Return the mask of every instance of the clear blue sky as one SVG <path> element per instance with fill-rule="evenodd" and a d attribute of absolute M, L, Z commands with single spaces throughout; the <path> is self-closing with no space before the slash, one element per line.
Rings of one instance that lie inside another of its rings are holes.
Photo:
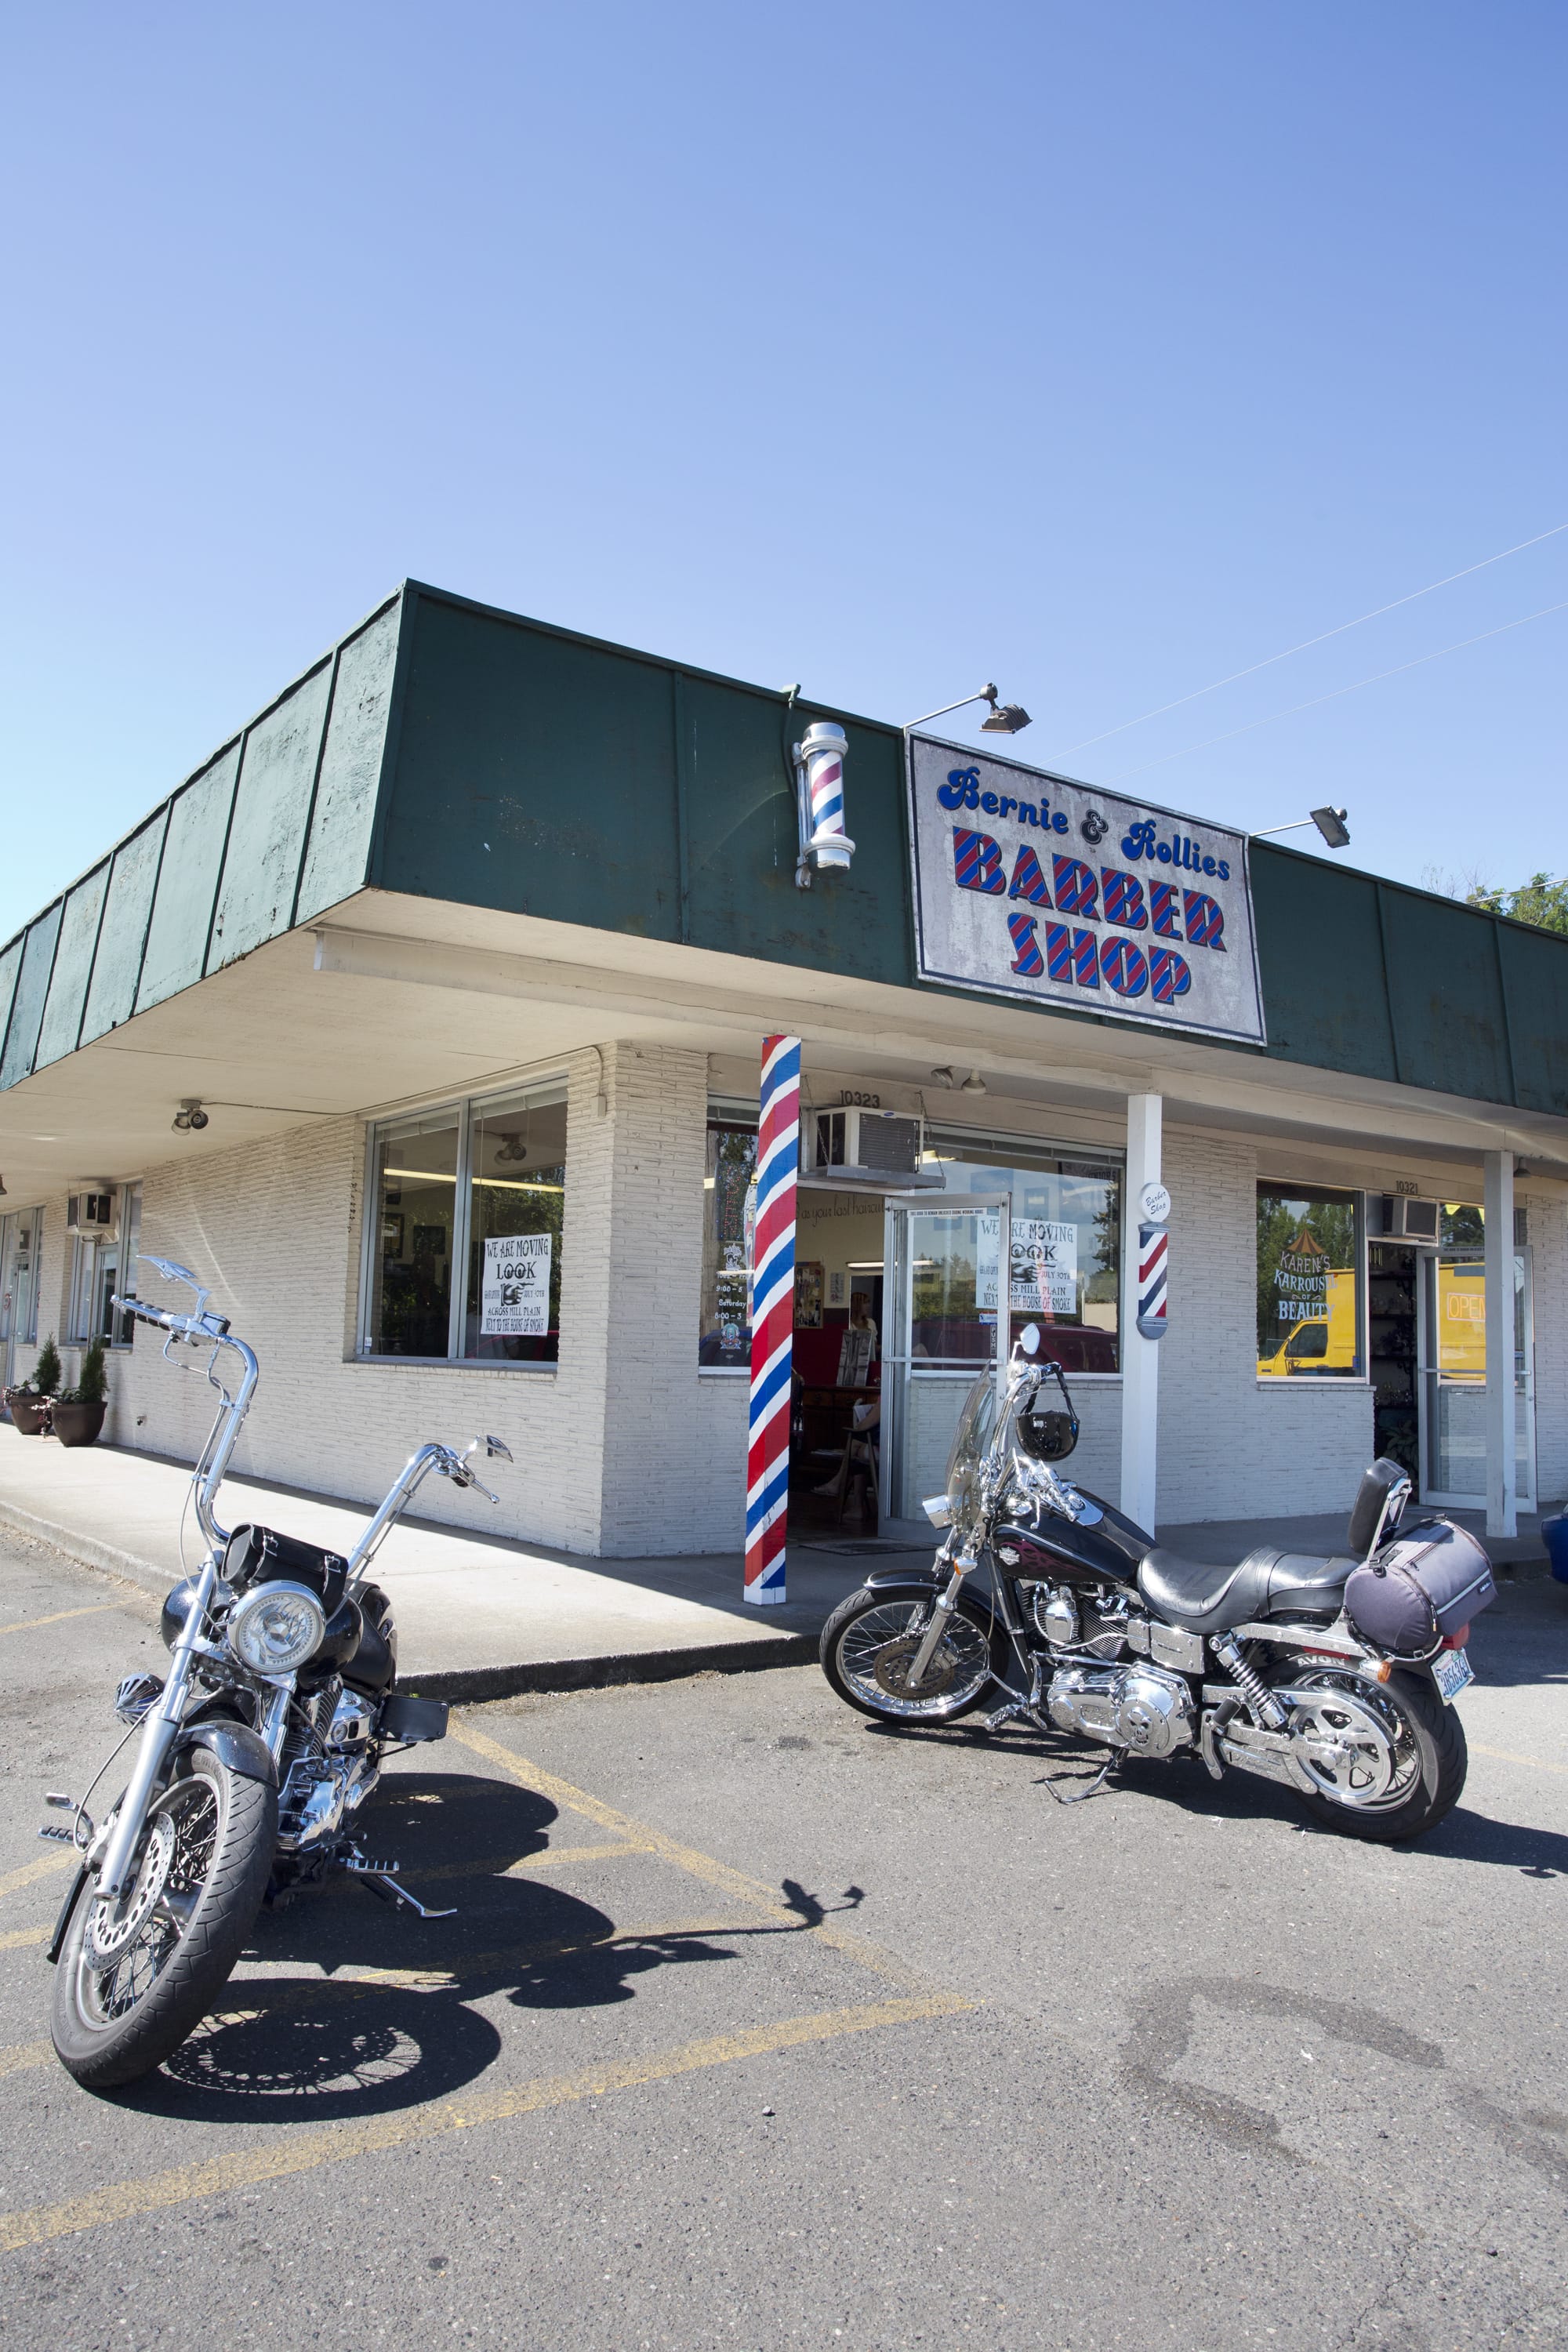
<path fill-rule="evenodd" d="M 89 4 L 9 12 L 5 36 L 6 241 L 0 938 L 9 932 L 403 575 L 898 721 L 993 678 L 1036 714 L 1019 753 L 1219 820 L 1267 826 L 1326 798 L 1350 804 L 1355 862 L 1403 877 L 1568 869 L 1562 688 L 1567 611 L 1285 717 L 1272 715 L 1568 600 L 1568 532 L 1145 724 L 1085 740 L 1568 520 L 1563 202 L 1568 11 L 1552 5 L 621 5 L 120 6 Z"/>

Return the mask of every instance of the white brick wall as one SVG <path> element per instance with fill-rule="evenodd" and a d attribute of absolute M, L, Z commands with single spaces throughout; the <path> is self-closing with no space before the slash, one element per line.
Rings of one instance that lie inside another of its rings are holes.
<path fill-rule="evenodd" d="M 364 1129 L 354 1118 L 320 1119 L 264 1141 L 150 1170 L 143 1181 L 142 1248 L 184 1261 L 213 1286 L 214 1303 L 258 1349 L 263 1376 L 236 1467 L 290 1484 L 374 1503 L 417 1442 L 492 1430 L 512 1445 L 516 1466 L 497 1465 L 499 1509 L 433 1480 L 420 1491 L 419 1511 L 451 1523 L 609 1557 L 738 1550 L 742 1540 L 747 1381 L 697 1370 L 707 1059 L 700 1051 L 618 1044 L 568 1057 L 568 1182 L 563 1244 L 562 1359 L 553 1373 L 353 1361 Z M 1256 1150 L 1249 1141 L 1167 1128 L 1163 1162 L 1173 1199 L 1170 1330 L 1161 1348 L 1159 1517 L 1164 1524 L 1347 1508 L 1373 1448 L 1371 1391 L 1354 1382 L 1257 1381 L 1254 1263 Z M 1568 1495 L 1568 1210 L 1560 1197 L 1529 1200 L 1534 1264 L 1539 1493 L 1549 1503 Z M 208 1426 L 209 1393 L 198 1375 L 176 1372 L 144 1329 L 132 1354 L 110 1355 L 110 1439 L 189 1461 Z M 1121 1389 L 1079 1382 L 1075 1398 L 1084 1430 L 1072 1474 L 1113 1499 L 1120 1481 Z M 39 1297 L 39 1335 L 64 1330 L 69 1258 L 62 1197 L 47 1203 Z M 17 1348 L 17 1378 L 26 1377 L 37 1351 Z M 61 1344 L 69 1380 L 80 1351 Z"/>

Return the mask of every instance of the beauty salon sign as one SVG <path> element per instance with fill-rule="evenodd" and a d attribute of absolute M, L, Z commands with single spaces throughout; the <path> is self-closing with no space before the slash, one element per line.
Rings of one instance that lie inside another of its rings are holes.
<path fill-rule="evenodd" d="M 917 734 L 909 742 L 909 782 L 919 977 L 1138 1023 L 1259 1043 L 1265 1040 L 1245 835 Z"/>

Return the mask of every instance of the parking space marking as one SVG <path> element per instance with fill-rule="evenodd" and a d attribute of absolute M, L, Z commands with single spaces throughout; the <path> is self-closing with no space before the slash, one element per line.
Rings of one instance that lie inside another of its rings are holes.
<path fill-rule="evenodd" d="M 68 1610 L 29 1620 L 16 1621 L 0 1625 L 0 1634 L 8 1633 L 45 1627 L 96 1613 L 103 1613 L 121 1605 L 117 1603 L 104 1603 Z"/>
<path fill-rule="evenodd" d="M 637 2057 L 600 2063 L 573 2074 L 539 2078 L 508 2088 L 307 2133 L 110 2186 L 74 2199 L 0 2216 L 0 2251 L 14 2251 L 195 2200 L 558 2106 L 635 2088 L 745 2059 L 821 2043 L 841 2037 L 963 2012 L 973 2005 L 956 1994 L 934 1993 L 847 2007 L 706 2038 Z"/>
<path fill-rule="evenodd" d="M 1558 1774 L 1568 1773 L 1568 1765 L 1535 1758 L 1525 1757 L 1508 1751 L 1499 1750 L 1474 1741 L 1467 1741 L 1470 1752 L 1492 1759 Z"/>
<path fill-rule="evenodd" d="M 56 2057 L 52 2042 L 46 2039 L 0 2048 L 0 2077 L 48 2063 Z"/>
<path fill-rule="evenodd" d="M 57 1846 L 56 1850 L 28 1864 L 21 1865 L 0 1876 L 0 1897 L 19 1890 L 43 1878 L 75 1866 L 77 1855 L 74 1850 L 62 1850 Z"/>
<path fill-rule="evenodd" d="M 0 1951 L 43 1945 L 48 1941 L 53 1932 L 53 1924 L 48 1924 L 14 1930 L 0 1935 Z"/>
<path fill-rule="evenodd" d="M 804 1923 L 802 1911 L 780 1901 L 780 1890 L 678 1841 L 651 1825 L 622 1812 L 505 1747 L 464 1717 L 452 1718 L 448 1735 L 499 1766 L 521 1785 L 630 1842 L 638 1842 L 647 1852 L 774 1919 L 799 1927 Z M 856 1933 L 821 1919 L 810 1923 L 807 1931 L 873 1972 L 910 1988 L 929 1987 L 930 1979 Z"/>
<path fill-rule="evenodd" d="M 643 1854 L 652 1851 L 646 1843 L 618 1839 L 613 1843 L 550 1848 L 537 1854 L 510 1860 L 499 1856 L 433 1866 L 417 1865 L 408 1875 L 418 1884 L 461 1877 L 479 1876 L 510 1877 L 631 1855 Z"/>

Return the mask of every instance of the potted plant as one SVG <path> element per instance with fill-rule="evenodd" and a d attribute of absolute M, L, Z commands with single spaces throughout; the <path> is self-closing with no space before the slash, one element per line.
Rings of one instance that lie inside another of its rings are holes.
<path fill-rule="evenodd" d="M 49 1433 L 53 1399 L 60 1385 L 62 1367 L 55 1339 L 50 1333 L 39 1351 L 30 1381 L 5 1390 L 5 1402 L 16 1427 L 21 1434 L 43 1435 Z"/>
<path fill-rule="evenodd" d="M 91 1445 L 100 1434 L 106 1412 L 108 1393 L 105 1363 L 105 1343 L 102 1337 L 94 1338 L 84 1352 L 76 1386 L 61 1391 L 52 1409 L 53 1432 L 64 1446 Z"/>

